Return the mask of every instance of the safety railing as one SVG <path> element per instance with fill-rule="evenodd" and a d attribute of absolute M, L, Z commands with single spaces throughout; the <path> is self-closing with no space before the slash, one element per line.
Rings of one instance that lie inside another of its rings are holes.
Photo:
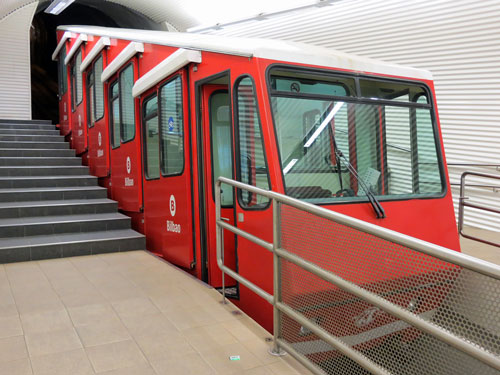
<path fill-rule="evenodd" d="M 500 210 L 492 207 L 488 207 L 472 203 L 465 201 L 469 198 L 465 196 L 465 190 L 466 186 L 471 186 L 466 184 L 466 176 L 473 176 L 480 177 L 485 179 L 494 180 L 500 180 L 500 175 L 496 175 L 484 173 L 474 172 L 467 171 L 467 172 L 462 173 L 460 183 L 460 192 L 458 214 L 458 228 L 460 235 L 466 238 L 470 239 L 487 244 L 493 246 L 500 247 L 500 243 L 490 241 L 474 236 L 464 233 L 464 225 L 465 207 L 469 207 L 475 209 L 500 214 Z M 485 185 L 477 185 L 472 185 L 472 186 L 481 187 Z M 492 185 L 486 185 L 488 187 L 492 187 Z"/>
<path fill-rule="evenodd" d="M 272 353 L 277 354 L 283 349 L 316 374 L 365 374 L 369 372 L 375 374 L 497 374 L 500 369 L 500 267 L 454 251 L 371 224 L 280 194 L 221 177 L 216 182 L 217 262 L 223 272 L 254 292 L 273 306 L 274 338 Z M 272 199 L 273 219 L 273 241 L 269 242 L 221 220 L 221 183 Z M 273 294 L 268 292 L 224 265 L 223 233 L 225 229 L 273 253 Z"/>

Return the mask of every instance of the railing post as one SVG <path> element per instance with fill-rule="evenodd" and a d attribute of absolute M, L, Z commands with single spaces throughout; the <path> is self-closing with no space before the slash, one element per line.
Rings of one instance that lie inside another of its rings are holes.
<path fill-rule="evenodd" d="M 466 198 L 464 194 L 465 194 L 465 177 L 469 173 L 465 172 L 461 175 L 460 186 L 460 194 L 459 198 L 458 215 L 458 230 L 459 234 L 462 234 L 463 227 L 464 213 L 464 201 Z"/>
<path fill-rule="evenodd" d="M 277 307 L 277 303 L 281 301 L 281 272 L 280 259 L 277 253 L 276 249 L 280 248 L 281 244 L 280 238 L 281 234 L 281 204 L 275 199 L 272 200 L 273 212 L 273 298 L 273 340 L 273 346 L 270 350 L 270 354 L 277 356 L 282 356 L 286 354 L 279 346 L 278 341 L 281 329 L 281 317 L 280 312 Z"/>
<path fill-rule="evenodd" d="M 218 223 L 221 219 L 221 198 L 220 200 L 221 192 L 221 182 L 217 179 L 215 186 L 215 197 L 216 219 L 216 253 L 217 259 L 221 259 L 224 265 L 224 250 L 223 233 L 223 229 Z M 222 303 L 226 305 L 225 288 L 225 273 L 223 269 L 221 269 L 222 275 Z"/>

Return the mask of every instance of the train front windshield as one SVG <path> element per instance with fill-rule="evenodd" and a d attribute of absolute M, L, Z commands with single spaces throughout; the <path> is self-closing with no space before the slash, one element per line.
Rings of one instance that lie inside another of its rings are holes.
<path fill-rule="evenodd" d="M 429 91 L 423 86 L 408 82 L 333 75 L 281 68 L 270 70 L 269 78 L 272 109 L 286 194 L 312 203 L 325 204 L 339 202 L 367 200 L 367 194 L 382 200 L 405 199 L 442 196 L 445 187 L 439 150 L 439 143 Z"/>

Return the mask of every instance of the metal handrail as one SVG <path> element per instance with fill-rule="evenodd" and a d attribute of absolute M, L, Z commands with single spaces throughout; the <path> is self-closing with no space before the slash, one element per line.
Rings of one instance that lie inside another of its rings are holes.
<path fill-rule="evenodd" d="M 500 210 L 471 203 L 466 202 L 467 197 L 465 197 L 465 187 L 470 185 L 465 185 L 465 180 L 468 175 L 499 180 L 500 180 L 500 175 L 496 175 L 476 172 L 467 171 L 462 173 L 460 181 L 460 188 L 459 205 L 458 212 L 459 216 L 458 221 L 458 229 L 459 233 L 462 237 L 470 239 L 490 245 L 496 247 L 500 247 L 500 243 L 497 243 L 466 234 L 463 230 L 464 217 L 465 211 L 465 207 L 468 207 L 490 212 L 500 214 Z"/>
<path fill-rule="evenodd" d="M 217 262 L 220 269 L 262 297 L 274 307 L 274 351 L 279 353 L 280 345 L 289 351 L 290 346 L 279 339 L 280 311 L 288 315 L 339 351 L 352 359 L 365 369 L 376 374 L 387 374 L 387 371 L 367 357 L 343 343 L 340 339 L 331 335 L 320 327 L 312 323 L 299 313 L 292 310 L 280 301 L 280 280 L 279 257 L 283 258 L 303 269 L 372 304 L 463 352 L 500 371 L 500 359 L 494 355 L 434 324 L 350 282 L 308 261 L 281 248 L 279 241 L 280 220 L 279 203 L 284 204 L 315 215 L 378 237 L 462 267 L 500 280 L 500 267 L 491 263 L 483 261 L 449 249 L 384 228 L 274 192 L 262 189 L 220 176 L 216 183 L 216 216 Z M 273 201 L 273 243 L 271 244 L 222 221 L 220 214 L 221 205 L 220 196 L 222 183 L 267 197 Z M 273 275 L 274 285 L 273 296 L 224 265 L 223 256 L 223 229 L 226 229 L 272 251 L 274 258 Z M 318 374 L 323 373 L 292 351 L 291 353 L 310 370 Z"/>

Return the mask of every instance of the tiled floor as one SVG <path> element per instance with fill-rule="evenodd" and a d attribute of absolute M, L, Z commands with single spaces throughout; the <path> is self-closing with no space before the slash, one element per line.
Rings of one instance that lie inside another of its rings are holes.
<path fill-rule="evenodd" d="M 85 374 L 130 375 L 170 374 L 181 375 L 239 374 L 246 375 L 289 375 L 310 373 L 288 356 L 274 357 L 267 352 L 270 345 L 265 339 L 271 336 L 244 314 L 233 314 L 236 309 L 233 305 L 221 305 L 219 293 L 183 272 L 143 251 L 0 265 L 0 375 L 34 375 L 81 375 Z M 239 361 L 231 361 L 229 356 L 241 356 Z"/>
<path fill-rule="evenodd" d="M 461 237 L 460 241 L 461 245 L 461 249 L 463 253 L 500 265 L 500 248 L 482 243 L 477 241 Z M 470 227 L 465 227 L 464 232 L 466 234 L 493 242 L 500 243 L 500 235 L 498 232 L 488 231 L 488 230 Z"/>

